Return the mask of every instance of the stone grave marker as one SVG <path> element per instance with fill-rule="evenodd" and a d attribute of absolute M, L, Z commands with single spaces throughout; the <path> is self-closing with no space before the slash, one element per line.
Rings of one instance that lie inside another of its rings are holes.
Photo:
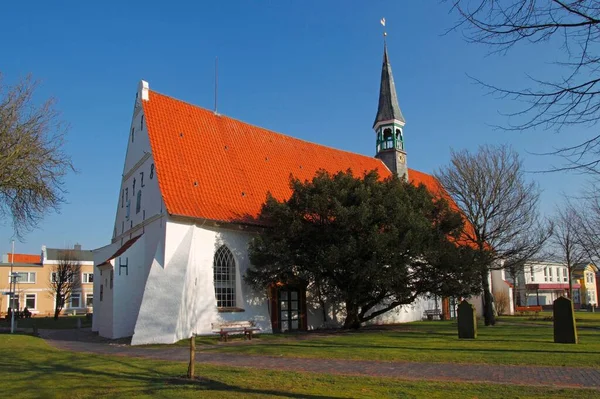
<path fill-rule="evenodd" d="M 460 339 L 475 339 L 477 336 L 477 330 L 476 313 L 473 305 L 469 303 L 464 299 L 458 306 L 458 333 Z"/>
<path fill-rule="evenodd" d="M 573 304 L 568 298 L 560 297 L 553 302 L 553 314 L 554 336 L 554 343 L 568 343 L 577 344 L 577 335 Z"/>

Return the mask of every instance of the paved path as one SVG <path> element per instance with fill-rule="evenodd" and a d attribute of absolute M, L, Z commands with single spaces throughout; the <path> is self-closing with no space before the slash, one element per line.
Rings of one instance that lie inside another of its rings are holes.
<path fill-rule="evenodd" d="M 197 362 L 226 366 L 308 372 L 331 374 L 388 377 L 403 379 L 418 380 L 469 382 L 484 382 L 538 386 L 577 387 L 600 389 L 600 370 L 589 368 L 534 366 L 513 366 L 445 363 L 395 362 L 311 359 L 213 353 L 198 351 L 196 355 Z M 94 335 L 88 330 L 43 330 L 39 333 L 52 345 L 58 348 L 78 352 L 149 358 L 151 359 L 183 362 L 189 359 L 188 349 L 184 347 L 168 347 L 160 348 L 132 347 L 127 344 L 105 340 Z"/>

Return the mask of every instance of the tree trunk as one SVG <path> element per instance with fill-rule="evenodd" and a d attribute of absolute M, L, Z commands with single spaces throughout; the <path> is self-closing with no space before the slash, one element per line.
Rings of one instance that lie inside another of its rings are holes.
<path fill-rule="evenodd" d="M 488 273 L 487 269 L 481 272 L 483 295 L 483 308 L 484 322 L 486 326 L 495 325 L 495 318 L 493 308 L 493 298 L 490 289 L 488 278 Z"/>
<path fill-rule="evenodd" d="M 60 305 L 60 296 L 58 293 L 56 296 L 56 302 L 54 314 L 54 320 L 58 320 L 60 312 L 62 309 L 62 307 Z"/>
<path fill-rule="evenodd" d="M 195 375 L 195 353 L 196 349 L 195 344 L 195 336 L 193 333 L 190 338 L 190 352 L 189 354 L 190 358 L 188 367 L 187 378 L 190 379 L 194 379 Z"/>
<path fill-rule="evenodd" d="M 344 324 L 344 329 L 356 329 L 360 328 L 361 323 L 359 319 L 358 311 L 358 307 L 357 305 L 346 302 L 346 318 Z"/>
<path fill-rule="evenodd" d="M 573 301 L 572 292 L 572 286 L 571 271 L 571 267 L 569 264 L 567 268 L 568 270 L 568 286 L 569 284 L 568 293 L 568 298 L 572 301 Z"/>

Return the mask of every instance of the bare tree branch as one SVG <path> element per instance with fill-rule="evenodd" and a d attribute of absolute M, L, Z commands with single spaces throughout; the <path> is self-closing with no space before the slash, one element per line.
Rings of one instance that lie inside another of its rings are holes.
<path fill-rule="evenodd" d="M 11 218 L 15 234 L 20 240 L 24 233 L 33 229 L 46 213 L 52 210 L 57 210 L 64 201 L 64 176 L 74 169 L 70 157 L 64 151 L 66 127 L 59 119 L 60 115 L 54 108 L 55 101 L 51 98 L 38 107 L 33 98 L 37 85 L 30 76 L 12 86 L 3 86 L 0 73 L 0 217 Z"/>
<path fill-rule="evenodd" d="M 465 150 L 452 152 L 450 165 L 442 168 L 434 175 L 463 212 L 464 217 L 468 222 L 465 226 L 463 240 L 479 252 L 486 324 L 494 324 L 491 295 L 488 280 L 489 271 L 496 268 L 508 268 L 514 265 L 520 265 L 537 255 L 551 234 L 551 225 L 541 219 L 538 212 L 539 190 L 535 183 L 526 181 L 519 156 L 510 146 L 481 146 L 475 154 Z"/>
<path fill-rule="evenodd" d="M 53 265 L 52 270 L 50 286 L 50 294 L 55 298 L 55 304 L 54 319 L 58 319 L 60 313 L 66 304 L 71 298 L 73 291 L 81 287 L 81 263 L 78 259 L 74 250 L 67 249 L 58 251 L 57 264 Z"/>
<path fill-rule="evenodd" d="M 549 42 L 556 45 L 562 50 L 563 60 L 557 60 L 556 64 L 566 72 L 564 76 L 551 81 L 531 78 L 534 88 L 510 89 L 476 81 L 501 98 L 523 101 L 526 105 L 519 111 L 508 114 L 509 122 L 500 128 L 508 130 L 524 130 L 538 128 L 561 130 L 564 126 L 582 125 L 594 126 L 600 118 L 600 56 L 597 52 L 600 39 L 600 0 L 449 0 L 452 4 L 452 9 L 458 13 L 459 19 L 453 29 L 461 30 L 468 42 L 483 44 L 489 47 L 492 53 L 505 53 L 518 44 Z M 567 164 L 555 170 L 580 170 L 586 173 L 599 173 L 600 151 L 600 137 L 597 136 L 573 147 L 559 147 L 550 154 L 561 156 L 567 160 Z"/>

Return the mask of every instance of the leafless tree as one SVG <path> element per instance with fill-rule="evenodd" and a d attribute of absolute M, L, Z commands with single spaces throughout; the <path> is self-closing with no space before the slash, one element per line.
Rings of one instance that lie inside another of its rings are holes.
<path fill-rule="evenodd" d="M 66 249 L 58 251 L 57 263 L 52 266 L 50 289 L 50 293 L 55 299 L 54 320 L 58 319 L 60 313 L 66 304 L 70 299 L 73 291 L 81 286 L 81 264 L 73 250 Z"/>
<path fill-rule="evenodd" d="M 445 0 L 451 3 L 460 16 L 459 21 L 454 28 L 461 29 L 468 41 L 489 46 L 492 52 L 506 53 L 516 44 L 549 42 L 560 50 L 557 63 L 560 71 L 555 80 L 541 80 L 531 76 L 532 88 L 511 89 L 498 87 L 488 83 L 479 82 L 501 97 L 524 101 L 526 105 L 519 111 L 510 115 L 512 120 L 503 128 L 518 130 L 530 129 L 538 127 L 560 130 L 564 126 L 583 124 L 594 125 L 600 118 L 600 55 L 598 51 L 600 40 L 600 0 Z M 576 169 L 600 174 L 600 134 L 570 146 L 561 147 L 550 153 L 564 157 L 566 164 L 556 169 Z"/>
<path fill-rule="evenodd" d="M 466 243 L 478 251 L 478 260 L 480 267 L 485 324 L 494 326 L 493 297 L 490 291 L 488 278 L 490 270 L 519 265 L 534 257 L 542 248 L 551 233 L 551 226 L 540 218 L 538 210 L 539 190 L 535 183 L 526 181 L 519 155 L 509 146 L 480 146 L 475 154 L 465 150 L 452 152 L 450 165 L 442 168 L 436 173 L 436 177 L 447 192 L 454 200 L 462 211 L 467 222 L 465 228 L 463 237 Z"/>
<path fill-rule="evenodd" d="M 0 73 L 0 217 L 12 219 L 12 223 L 15 234 L 18 238 L 35 227 L 45 214 L 52 210 L 57 210 L 64 201 L 64 178 L 67 173 L 74 170 L 70 157 L 64 151 L 66 128 L 59 118 L 59 113 L 54 109 L 55 101 L 50 99 L 40 105 L 33 99 L 37 84 L 29 76 L 12 86 L 4 85 Z"/>
<path fill-rule="evenodd" d="M 572 223 L 577 242 L 586 255 L 585 260 L 596 262 L 600 261 L 600 198 L 597 194 L 599 187 L 593 184 L 588 190 L 576 197 L 570 198 L 567 204 L 570 217 L 573 219 Z"/>
<path fill-rule="evenodd" d="M 579 221 L 580 217 L 574 207 L 568 203 L 563 207 L 557 209 L 554 219 L 554 229 L 550 242 L 553 248 L 553 252 L 556 259 L 567 266 L 568 273 L 569 293 L 569 298 L 572 298 L 572 273 L 575 266 L 585 261 L 589 257 L 584 246 L 585 242 L 580 237 L 580 228 Z"/>

